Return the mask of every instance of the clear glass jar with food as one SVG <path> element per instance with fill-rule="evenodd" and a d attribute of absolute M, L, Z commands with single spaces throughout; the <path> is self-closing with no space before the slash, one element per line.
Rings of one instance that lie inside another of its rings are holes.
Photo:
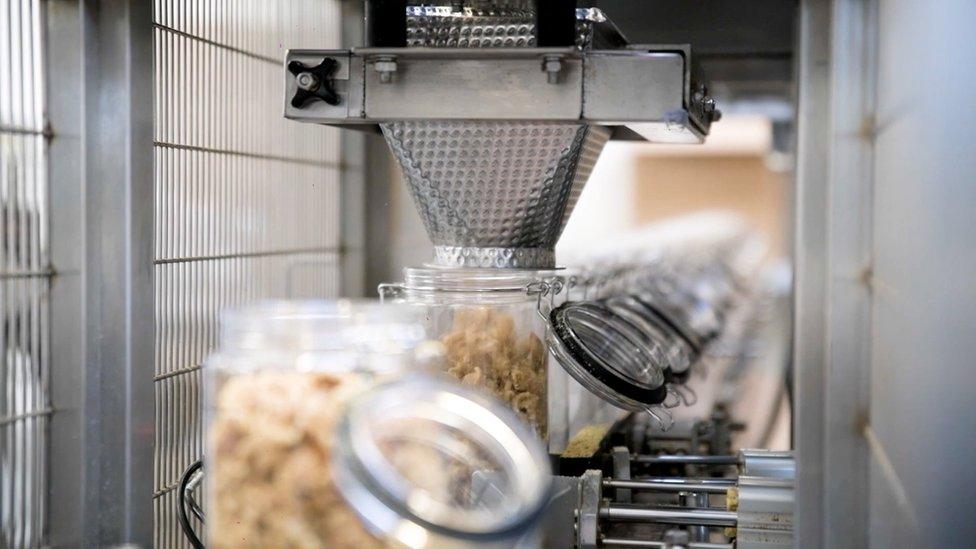
<path fill-rule="evenodd" d="M 387 547 L 524 549 L 544 547 L 543 534 L 538 528 L 540 516 L 550 497 L 552 480 L 548 454 L 533 430 L 513 413 L 507 404 L 483 392 L 440 377 L 410 376 L 391 383 L 379 385 L 353 399 L 340 420 L 336 438 L 335 481 L 346 501 L 369 530 L 385 541 Z"/>
<path fill-rule="evenodd" d="M 424 267 L 405 269 L 403 283 L 380 285 L 380 295 L 383 300 L 408 303 L 423 309 L 426 317 L 425 327 L 430 337 L 443 343 L 445 357 L 444 370 L 463 384 L 482 388 L 502 399 L 544 439 L 549 440 L 549 356 L 545 345 L 546 321 L 539 313 L 540 287 L 553 287 L 549 282 L 561 280 L 551 271 L 496 269 L 467 269 Z"/>
<path fill-rule="evenodd" d="M 206 466 L 208 487 L 207 536 L 211 547 L 329 546 L 352 547 L 371 538 L 344 504 L 332 478 L 333 439 L 342 408 L 349 398 L 374 383 L 399 376 L 413 367 L 415 352 L 424 342 L 423 328 L 416 311 L 375 302 L 269 302 L 225 313 L 222 317 L 220 348 L 205 366 Z"/>

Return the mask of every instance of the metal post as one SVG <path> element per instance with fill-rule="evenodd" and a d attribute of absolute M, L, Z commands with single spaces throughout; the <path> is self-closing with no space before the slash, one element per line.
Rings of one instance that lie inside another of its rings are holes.
<path fill-rule="evenodd" d="M 340 149 L 341 159 L 341 231 L 340 262 L 342 271 L 340 294 L 344 297 L 375 297 L 375 286 L 371 287 L 365 284 L 367 223 L 368 217 L 366 194 L 366 163 L 367 137 L 363 132 L 353 131 L 344 131 L 340 133 L 341 145 Z M 342 2 L 341 6 L 342 12 L 342 46 L 346 48 L 357 47 L 363 43 L 363 4 L 358 2 Z"/>
<path fill-rule="evenodd" d="M 871 130 L 874 126 L 873 101 L 875 77 L 872 58 L 875 2 L 834 2 L 807 0 L 800 2 L 796 61 L 798 89 L 796 190 L 795 195 L 794 367 L 796 476 L 797 482 L 796 545 L 804 547 L 860 547 L 867 546 L 869 489 L 868 451 L 862 434 L 873 397 L 869 394 L 871 325 L 872 219 L 873 190 Z"/>
<path fill-rule="evenodd" d="M 152 376 L 154 359 L 152 258 L 154 201 L 152 158 L 153 120 L 151 3 L 137 0 L 47 2 L 49 117 L 54 132 L 49 163 L 51 178 L 51 256 L 57 275 L 53 281 L 51 305 L 52 403 L 55 409 L 51 425 L 50 545 L 55 546 L 106 546 L 127 543 L 151 546 L 154 417 Z"/>
<path fill-rule="evenodd" d="M 709 506 L 709 492 L 696 489 L 696 492 L 685 492 L 681 494 L 681 499 L 685 507 L 692 508 L 707 509 Z M 709 530 L 707 526 L 696 525 L 688 528 L 691 541 L 709 541 Z"/>
<path fill-rule="evenodd" d="M 612 457 L 614 478 L 625 482 L 631 479 L 630 455 L 629 450 L 626 446 L 617 446 L 612 449 Z M 620 485 L 616 485 L 616 496 L 615 501 L 623 503 L 630 503 L 632 496 L 631 491 L 626 486 Z M 603 482 L 604 488 L 610 487 L 607 480 Z"/>

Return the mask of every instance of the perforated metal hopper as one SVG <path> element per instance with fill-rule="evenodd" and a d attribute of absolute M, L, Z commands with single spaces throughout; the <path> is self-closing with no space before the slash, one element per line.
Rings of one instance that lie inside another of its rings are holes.
<path fill-rule="evenodd" d="M 404 177 L 435 248 L 435 264 L 447 266 L 514 268 L 551 268 L 555 266 L 554 247 L 610 134 L 606 127 L 581 124 L 510 121 L 400 121 L 381 125 L 382 130 L 402 169 Z"/>
<path fill-rule="evenodd" d="M 286 118 L 363 129 L 379 125 L 397 159 L 435 249 L 435 264 L 454 267 L 554 268 L 554 247 L 610 134 L 609 127 L 657 142 L 700 144 L 718 113 L 691 61 L 690 48 L 671 44 L 632 46 L 597 8 L 577 9 L 575 24 L 551 13 L 537 18 L 534 9 L 542 4 L 525 0 L 473 0 L 464 2 L 408 2 L 405 24 L 397 17 L 382 19 L 380 9 L 371 14 L 369 47 L 346 50 L 290 50 L 286 58 Z M 403 37 L 389 28 L 406 24 Z"/>

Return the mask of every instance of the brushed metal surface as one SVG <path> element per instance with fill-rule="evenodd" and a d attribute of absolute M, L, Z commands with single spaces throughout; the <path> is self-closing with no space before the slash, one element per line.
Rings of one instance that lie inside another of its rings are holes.
<path fill-rule="evenodd" d="M 435 249 L 435 263 L 447 266 L 514 268 L 550 268 L 555 266 L 554 247 L 610 134 L 605 127 L 577 124 L 489 121 L 404 121 L 382 124 L 381 128 L 399 164 Z"/>
<path fill-rule="evenodd" d="M 441 49 L 408 48 L 397 55 L 398 69 L 390 82 L 384 83 L 374 60 L 367 57 L 365 71 L 365 114 L 367 118 L 380 121 L 403 119 L 431 120 L 436 119 L 473 120 L 477 119 L 577 121 L 580 117 L 583 103 L 583 62 L 577 51 L 554 49 L 562 60 L 557 84 L 550 84 L 539 52 L 519 47 L 507 50 L 468 48 L 471 52 Z"/>

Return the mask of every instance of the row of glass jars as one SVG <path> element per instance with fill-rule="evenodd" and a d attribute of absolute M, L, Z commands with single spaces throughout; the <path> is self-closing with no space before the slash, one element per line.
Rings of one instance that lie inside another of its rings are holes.
<path fill-rule="evenodd" d="M 665 409 L 692 398 L 690 393 L 681 389 L 689 367 L 696 361 L 710 333 L 698 333 L 688 322 L 686 303 L 674 304 L 656 288 L 634 294 L 601 297 L 605 280 L 590 276 L 546 271 L 426 268 L 405 268 L 403 283 L 381 285 L 380 296 L 386 302 L 410 304 L 424 311 L 427 332 L 445 347 L 445 371 L 463 384 L 483 388 L 501 398 L 546 440 L 552 455 L 576 454 L 584 449 L 577 443 L 582 437 L 592 443 L 599 428 L 608 429 L 626 410 L 650 412 L 665 429 L 671 420 Z"/>
<path fill-rule="evenodd" d="M 680 385 L 712 334 L 687 312 L 711 307 L 701 292 L 646 283 L 628 294 L 610 295 L 589 277 L 534 271 L 436 269 L 406 269 L 403 283 L 380 288 L 386 305 L 348 303 L 276 303 L 237 311 L 224 317 L 221 350 L 207 366 L 208 532 L 212 546 L 284 546 L 531 547 L 540 543 L 534 524 L 548 496 L 549 474 L 546 450 L 535 435 L 548 440 L 548 453 L 582 457 L 590 455 L 622 410 L 648 410 L 666 424 L 664 408 L 687 396 Z M 416 372 L 434 370 L 449 376 L 422 375 Z"/>

